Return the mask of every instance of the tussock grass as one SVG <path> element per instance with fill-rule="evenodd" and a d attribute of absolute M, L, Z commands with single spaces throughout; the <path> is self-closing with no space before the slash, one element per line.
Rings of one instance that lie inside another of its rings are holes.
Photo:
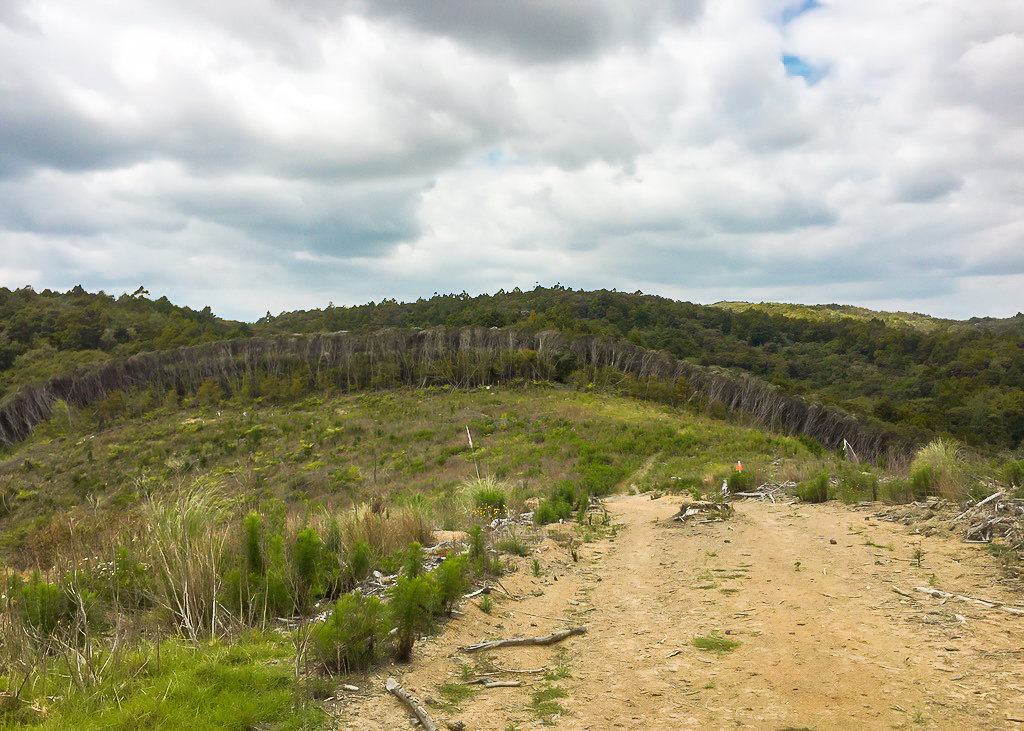
<path fill-rule="evenodd" d="M 911 464 L 911 480 L 915 497 L 922 497 L 930 495 L 939 495 L 952 500 L 962 499 L 969 491 L 963 468 L 964 456 L 962 449 L 957 443 L 947 439 L 935 439 L 917 451 Z"/>

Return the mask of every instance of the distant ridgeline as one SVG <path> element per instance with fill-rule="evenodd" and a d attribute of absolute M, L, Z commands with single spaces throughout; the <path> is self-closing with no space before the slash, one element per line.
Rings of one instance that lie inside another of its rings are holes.
<path fill-rule="evenodd" d="M 824 403 L 915 440 L 925 434 L 947 434 L 984 450 L 1017 449 L 1024 443 L 1024 315 L 1003 319 L 942 320 L 917 314 L 879 313 L 850 306 L 729 303 L 705 306 L 637 293 L 575 291 L 558 286 L 485 295 L 440 295 L 410 303 L 387 302 L 268 315 L 252 325 L 218 319 L 208 308 L 198 311 L 174 306 L 165 297 L 151 302 L 143 290 L 116 298 L 76 288 L 66 293 L 0 290 L 0 393 L 10 399 L 19 388 L 86 367 L 141 353 L 248 337 L 347 331 L 364 337 L 383 329 L 493 327 L 516 330 L 515 338 L 535 338 L 541 332 L 558 331 L 570 341 L 580 336 L 599 337 L 612 344 L 624 340 L 640 348 L 659 351 L 690 366 L 730 369 L 737 381 L 743 372 L 775 386 L 778 394 Z"/>
<path fill-rule="evenodd" d="M 709 409 L 744 413 L 753 425 L 789 434 L 803 434 L 833 448 L 846 440 L 861 457 L 873 458 L 890 451 L 903 451 L 909 446 L 902 437 L 841 411 L 783 394 L 777 387 L 745 374 L 696 365 L 630 343 L 594 336 L 570 337 L 555 331 L 530 332 L 522 330 L 477 328 L 383 331 L 367 334 L 336 333 L 240 339 L 136 356 L 87 368 L 22 389 L 0 408 L 0 442 L 10 445 L 26 437 L 36 425 L 47 419 L 59 399 L 77 407 L 95 404 L 123 391 L 150 389 L 155 401 L 163 394 L 202 394 L 203 389 L 216 389 L 218 394 L 254 398 L 283 399 L 322 389 L 355 390 L 434 385 L 476 387 L 520 379 L 532 381 L 569 381 L 578 386 L 616 384 L 617 390 L 633 396 L 679 405 L 690 403 Z"/>

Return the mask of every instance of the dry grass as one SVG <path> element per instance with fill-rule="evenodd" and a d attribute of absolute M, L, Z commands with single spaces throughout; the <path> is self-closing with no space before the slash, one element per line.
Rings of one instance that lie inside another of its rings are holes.
<path fill-rule="evenodd" d="M 226 525 L 231 506 L 217 483 L 198 479 L 190 488 L 176 497 L 150 500 L 143 509 L 145 523 L 144 536 L 147 565 L 152 566 L 154 602 L 175 618 L 185 636 L 197 643 L 203 639 L 221 634 L 228 629 L 231 619 L 218 601 L 224 573 L 222 564 L 229 532 Z"/>

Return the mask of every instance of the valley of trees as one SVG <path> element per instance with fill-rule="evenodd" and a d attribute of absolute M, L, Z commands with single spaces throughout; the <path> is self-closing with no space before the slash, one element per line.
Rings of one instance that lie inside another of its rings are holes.
<path fill-rule="evenodd" d="M 219 319 L 207 308 L 199 312 L 173 305 L 165 298 L 150 300 L 144 290 L 117 298 L 76 288 L 66 293 L 0 290 L 0 391 L 8 401 L 17 389 L 75 369 L 141 353 L 245 337 L 344 331 L 362 335 L 385 329 L 495 327 L 533 334 L 555 330 L 570 338 L 592 336 L 654 350 L 696 366 L 722 368 L 756 377 L 775 386 L 780 394 L 840 408 L 877 427 L 918 442 L 929 435 L 948 435 L 985 452 L 1018 449 L 1024 437 L 1024 315 L 1004 320 L 978 319 L 961 322 L 835 306 L 747 305 L 740 303 L 704 306 L 649 295 L 603 291 L 579 292 L 558 286 L 485 295 L 438 295 L 412 303 L 388 302 L 268 315 L 252 325 Z M 550 374 L 564 381 L 568 373 Z"/>

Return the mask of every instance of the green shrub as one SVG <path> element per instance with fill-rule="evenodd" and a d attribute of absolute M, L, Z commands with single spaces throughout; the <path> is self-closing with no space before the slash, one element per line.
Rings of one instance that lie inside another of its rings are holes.
<path fill-rule="evenodd" d="M 347 557 L 347 573 L 349 580 L 353 584 L 357 584 L 365 579 L 368 575 L 372 567 L 373 559 L 372 549 L 368 543 L 364 541 L 357 541 L 352 547 Z"/>
<path fill-rule="evenodd" d="M 140 609 L 149 607 L 152 588 L 152 582 L 147 565 L 140 561 L 128 547 L 122 546 L 117 551 L 112 561 L 102 563 L 86 573 L 78 573 L 77 580 L 79 585 L 93 591 L 104 600 L 126 609 Z"/>
<path fill-rule="evenodd" d="M 749 492 L 756 488 L 758 481 L 757 477 L 753 472 L 747 471 L 738 471 L 734 469 L 727 478 L 728 491 L 731 493 Z"/>
<path fill-rule="evenodd" d="M 433 573 L 434 580 L 437 590 L 437 598 L 440 611 L 450 616 L 468 587 L 468 580 L 466 574 L 467 556 L 450 556 L 443 561 Z"/>
<path fill-rule="evenodd" d="M 224 577 L 223 600 L 225 605 L 234 612 L 245 624 L 262 624 L 274 617 L 292 616 L 296 607 L 296 601 L 288 582 L 276 569 L 270 569 L 264 575 L 246 574 L 237 569 L 227 571 Z"/>
<path fill-rule="evenodd" d="M 828 501 L 828 496 L 829 478 L 828 473 L 823 471 L 818 475 L 810 480 L 800 483 L 797 487 L 797 491 L 798 495 L 803 502 L 812 503 L 822 503 Z"/>
<path fill-rule="evenodd" d="M 348 673 L 366 670 L 377 660 L 390 629 L 384 604 L 376 597 L 365 597 L 358 591 L 339 598 L 326 622 L 316 626 L 312 634 L 312 652 L 326 668 L 340 672 Z"/>
<path fill-rule="evenodd" d="M 547 499 L 541 501 L 534 515 L 534 521 L 536 525 L 544 525 L 568 519 L 572 514 L 576 506 L 585 502 L 582 492 L 572 481 L 562 480 L 553 487 Z"/>
<path fill-rule="evenodd" d="M 37 571 L 21 589 L 19 602 L 21 617 L 26 626 L 47 637 L 54 635 L 59 625 L 70 621 L 74 614 L 75 607 L 63 587 L 44 581 Z"/>
<path fill-rule="evenodd" d="M 262 518 L 257 512 L 251 512 L 243 519 L 243 547 L 246 573 L 262 575 L 265 571 L 262 549 L 262 537 L 263 529 Z"/>
<path fill-rule="evenodd" d="M 514 533 L 510 533 L 497 541 L 493 547 L 500 552 L 515 555 L 522 557 L 529 555 L 529 548 L 520 536 Z"/>
<path fill-rule="evenodd" d="M 402 575 L 391 591 L 389 606 L 392 622 L 396 630 L 397 643 L 395 656 L 398 661 L 405 662 L 410 659 L 414 643 L 418 636 L 430 630 L 436 605 L 436 588 L 428 577 L 422 576 L 411 578 Z"/>
<path fill-rule="evenodd" d="M 423 571 L 423 550 L 421 545 L 417 542 L 413 542 L 406 548 L 402 570 L 405 576 L 409 578 L 416 578 L 422 575 Z"/>
<path fill-rule="evenodd" d="M 292 557 L 296 608 L 303 612 L 310 607 L 314 598 L 320 596 L 323 590 L 321 585 L 322 549 L 323 545 L 317 532 L 312 528 L 307 528 L 298 532 L 293 546 Z"/>
<path fill-rule="evenodd" d="M 474 525 L 469 529 L 470 544 L 469 557 L 471 561 L 477 561 L 486 558 L 486 549 L 482 529 L 479 525 Z"/>

